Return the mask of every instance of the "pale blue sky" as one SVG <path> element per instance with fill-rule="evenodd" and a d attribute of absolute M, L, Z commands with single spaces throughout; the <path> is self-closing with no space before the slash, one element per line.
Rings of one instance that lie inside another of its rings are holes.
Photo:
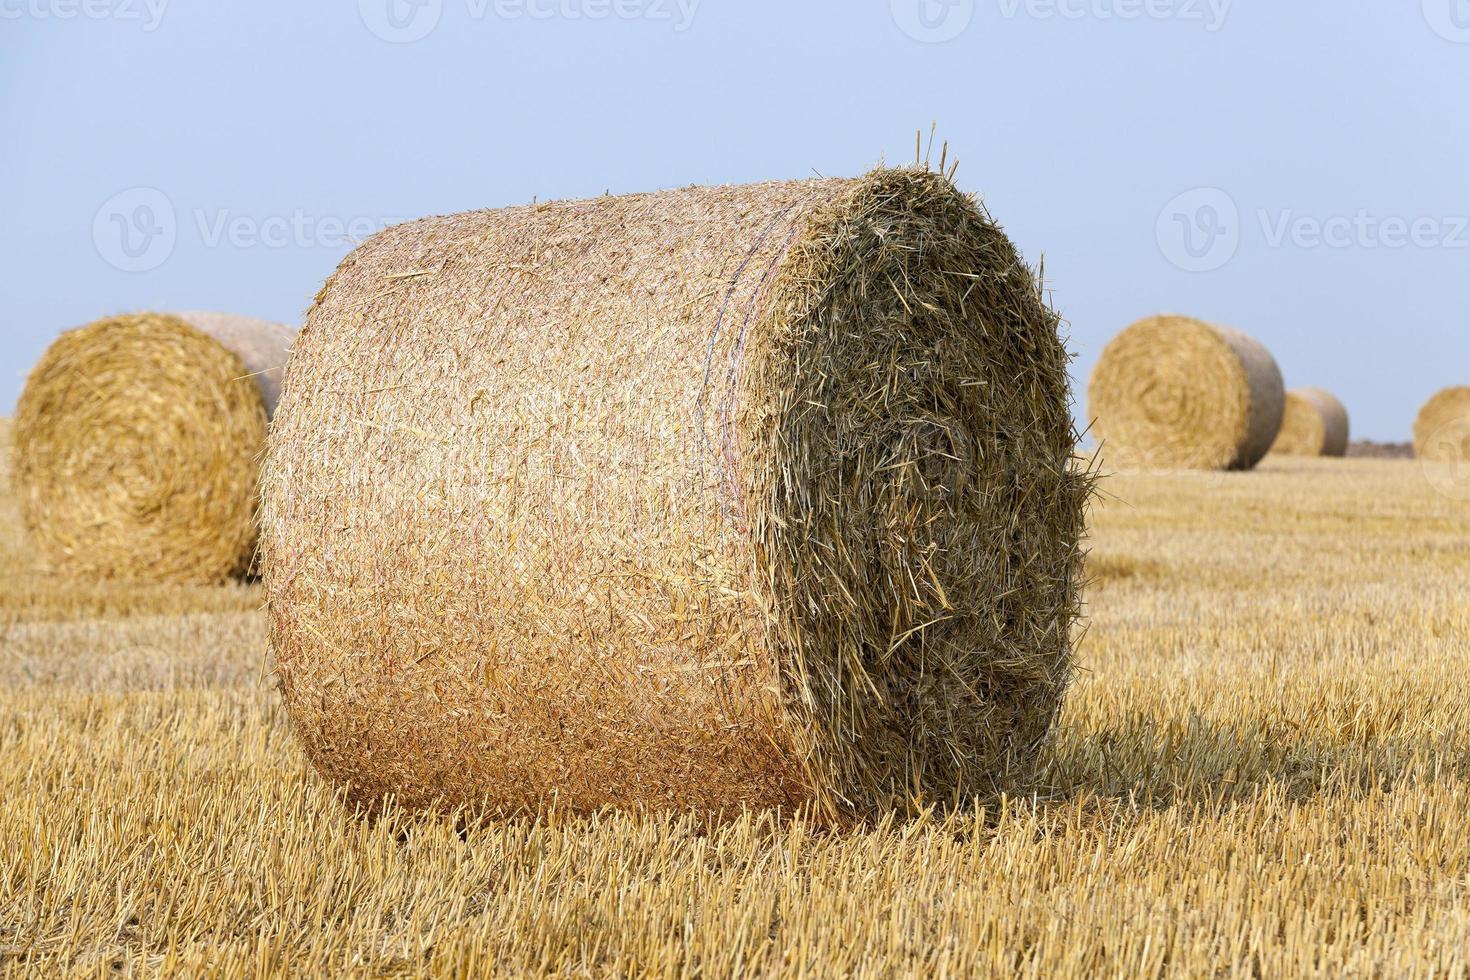
<path fill-rule="evenodd" d="M 363 0 L 0 0 L 0 200 L 4 210 L 0 412 L 9 412 L 30 365 L 58 331 L 113 311 L 210 308 L 297 322 L 320 283 L 348 249 L 345 233 L 423 214 L 681 185 L 862 172 L 880 159 L 911 159 L 914 130 L 935 121 L 961 159 L 958 182 L 981 195 L 1033 264 L 1042 256 L 1084 380 L 1106 339 L 1136 317 L 1168 309 L 1242 327 L 1272 347 L 1290 385 L 1322 384 L 1344 397 L 1362 437 L 1405 439 L 1419 405 L 1439 386 L 1470 381 L 1470 124 L 1470 0 Z"/>

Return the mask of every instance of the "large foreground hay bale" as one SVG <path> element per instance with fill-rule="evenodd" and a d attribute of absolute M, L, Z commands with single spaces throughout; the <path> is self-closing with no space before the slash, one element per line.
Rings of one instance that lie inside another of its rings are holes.
<path fill-rule="evenodd" d="M 1434 395 L 1421 409 L 1414 427 L 1414 448 L 1416 457 L 1428 461 L 1453 463 L 1470 462 L 1470 385 L 1446 388 Z"/>
<path fill-rule="evenodd" d="M 411 807 L 441 800 L 505 814 L 559 803 L 580 811 L 613 804 L 719 811 L 740 805 L 802 807 L 837 821 L 982 792 L 1037 752 L 1069 680 L 1086 478 L 1073 468 L 1065 350 L 1035 281 L 1000 228 L 944 178 L 913 170 L 879 170 L 866 177 L 704 188 L 461 214 L 418 221 L 377 234 L 343 261 L 310 310 L 288 374 L 264 472 L 262 545 L 273 648 L 285 701 L 311 760 L 366 802 L 390 793 Z"/>
<path fill-rule="evenodd" d="M 209 313 L 142 313 L 107 318 L 62 334 L 48 349 L 30 375 L 16 410 L 13 479 L 26 529 L 54 570 L 83 576 L 176 582 L 215 582 L 247 570 L 254 553 L 259 459 L 264 447 L 268 414 L 278 397 L 280 373 L 293 332 L 285 326 L 249 318 Z"/>
<path fill-rule="evenodd" d="M 1107 345 L 1089 380 L 1089 400 L 1094 432 L 1106 460 L 1130 468 L 1251 469 L 1265 456 L 1279 432 L 1286 398 L 1281 374 L 1272 356 L 1259 342 L 1239 331 L 1182 316 L 1164 315 L 1141 320 L 1124 330 Z"/>
<path fill-rule="evenodd" d="M 1332 393 L 1320 388 L 1305 388 L 1288 391 L 1280 431 L 1271 449 L 1273 455 L 1342 457 L 1346 455 L 1350 433 L 1349 417 L 1344 405 Z"/>

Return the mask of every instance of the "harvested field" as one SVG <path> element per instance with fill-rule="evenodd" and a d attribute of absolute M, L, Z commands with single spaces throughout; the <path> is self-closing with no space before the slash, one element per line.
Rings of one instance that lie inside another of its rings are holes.
<path fill-rule="evenodd" d="M 76 600 L 72 587 L 11 570 L 25 550 L 10 501 L 0 507 L 6 617 L 0 629 L 0 971 L 39 975 L 628 975 L 860 975 L 1183 976 L 1464 976 L 1470 968 L 1470 679 L 1463 668 L 1470 618 L 1462 584 L 1470 570 L 1470 505 L 1434 493 L 1420 466 L 1379 460 L 1269 459 L 1253 474 L 1131 476 L 1107 481 L 1095 512 L 1083 667 L 1033 787 L 970 812 L 830 835 L 756 814 L 715 830 L 681 816 L 548 816 L 457 830 L 452 822 L 390 812 L 374 822 L 356 818 L 304 759 L 262 665 L 265 627 L 257 590 L 97 592 Z"/>
<path fill-rule="evenodd" d="M 1412 443 L 1398 443 L 1378 442 L 1370 440 L 1356 440 L 1349 444 L 1346 455 L 1350 457 L 1365 458 L 1409 460 L 1414 458 L 1414 449 Z"/>

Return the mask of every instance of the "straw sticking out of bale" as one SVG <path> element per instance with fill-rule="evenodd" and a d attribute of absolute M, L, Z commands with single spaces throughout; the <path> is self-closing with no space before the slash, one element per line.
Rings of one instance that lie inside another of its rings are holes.
<path fill-rule="evenodd" d="M 1421 409 L 1414 426 L 1414 445 L 1416 457 L 1428 461 L 1453 463 L 1470 462 L 1470 385 L 1444 389 L 1433 396 Z"/>
<path fill-rule="evenodd" d="M 225 315 L 144 313 L 108 318 L 66 333 L 50 346 L 31 374 L 16 410 L 13 479 L 26 528 L 53 569 L 78 576 L 176 582 L 215 582 L 247 570 L 254 553 L 259 458 L 264 448 L 268 404 L 273 404 L 292 331 L 275 323 Z"/>
<path fill-rule="evenodd" d="M 1103 458 L 1118 468 L 1251 469 L 1267 454 L 1280 429 L 1285 399 L 1282 377 L 1272 356 L 1259 342 L 1241 332 L 1182 316 L 1164 315 L 1138 321 L 1109 342 L 1093 372 L 1089 386 L 1090 413 Z"/>
<path fill-rule="evenodd" d="M 1322 388 L 1303 388 L 1288 392 L 1280 432 L 1270 452 L 1277 455 L 1342 457 L 1346 455 L 1350 432 L 1349 419 L 1345 406 L 1333 395 Z"/>
<path fill-rule="evenodd" d="M 1068 685 L 1086 477 L 1073 470 L 1065 350 L 1037 285 L 998 226 L 944 178 L 917 170 L 879 170 L 866 177 L 695 189 L 430 218 L 379 233 L 344 260 L 311 309 L 290 367 L 265 466 L 262 546 L 274 653 L 286 703 L 310 759 L 367 803 L 391 793 L 407 805 L 466 804 L 496 812 L 623 805 L 721 812 L 744 805 L 804 808 L 837 822 L 987 791 L 1035 756 Z"/>

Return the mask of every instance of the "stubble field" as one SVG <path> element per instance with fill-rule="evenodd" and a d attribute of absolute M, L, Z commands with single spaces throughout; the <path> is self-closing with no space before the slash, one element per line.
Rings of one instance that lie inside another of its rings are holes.
<path fill-rule="evenodd" d="M 1255 474 L 1118 476 L 1107 480 L 1095 507 L 1082 672 L 1036 781 L 969 811 L 837 836 L 759 813 L 720 828 L 676 817 L 558 815 L 472 828 L 391 812 L 374 822 L 356 818 L 306 766 L 271 687 L 259 588 L 191 589 L 75 585 L 36 572 L 8 496 L 0 500 L 0 974 L 33 975 L 625 975 L 1416 976 L 1470 976 L 1470 597 L 1470 504 L 1435 491 L 1417 463 L 1391 460 L 1269 462 Z"/>

